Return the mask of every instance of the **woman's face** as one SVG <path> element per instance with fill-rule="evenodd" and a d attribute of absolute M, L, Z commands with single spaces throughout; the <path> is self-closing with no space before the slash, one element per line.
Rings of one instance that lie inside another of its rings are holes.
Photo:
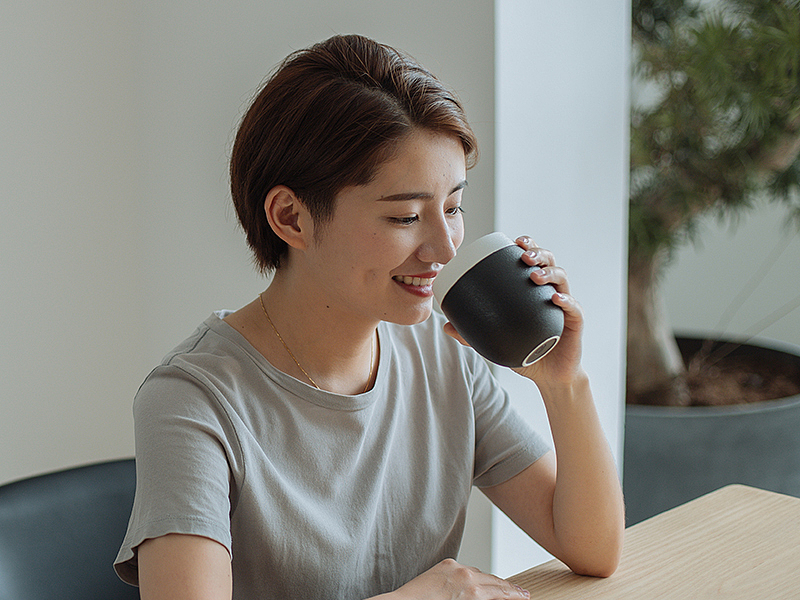
<path fill-rule="evenodd" d="M 418 323 L 426 319 L 432 310 L 432 280 L 445 264 L 453 258 L 465 235 L 461 207 L 462 191 L 466 184 L 465 154 L 457 137 L 416 129 L 398 145 L 396 154 L 380 168 L 372 182 L 363 186 L 345 188 L 337 195 L 334 216 L 325 225 L 307 254 L 308 263 L 329 308 L 334 308 L 352 315 L 404 324 Z"/>

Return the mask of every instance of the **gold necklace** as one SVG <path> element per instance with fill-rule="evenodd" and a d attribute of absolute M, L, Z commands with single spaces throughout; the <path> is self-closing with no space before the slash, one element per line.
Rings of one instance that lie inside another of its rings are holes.
<path fill-rule="evenodd" d="M 285 349 L 296 365 L 315 388 L 321 391 L 321 389 L 301 365 L 292 352 L 278 331 L 271 319 L 265 307 L 263 300 L 263 292 L 259 296 L 260 305 L 270 325 Z M 370 366 L 367 383 L 362 393 L 367 393 L 373 376 L 374 364 L 374 335 L 372 336 L 370 350 Z"/>

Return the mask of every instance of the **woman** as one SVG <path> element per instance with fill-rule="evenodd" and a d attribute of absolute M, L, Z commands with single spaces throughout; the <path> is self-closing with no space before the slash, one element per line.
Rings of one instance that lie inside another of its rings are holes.
<path fill-rule="evenodd" d="M 239 311 L 214 313 L 147 378 L 136 397 L 137 492 L 130 525 L 115 566 L 123 579 L 140 586 L 143 599 L 318 598 L 526 598 L 527 593 L 497 578 L 455 563 L 471 486 L 476 485 L 534 539 L 577 572 L 605 577 L 616 570 L 624 523 L 620 486 L 580 361 L 581 311 L 551 253 L 520 237 L 526 263 L 543 267 L 531 277 L 558 290 L 552 301 L 565 311 L 565 331 L 558 346 L 543 360 L 518 372 L 538 384 L 547 408 L 556 452 L 552 452 L 516 415 L 485 364 L 432 309 L 431 282 L 463 240 L 462 198 L 467 170 L 476 158 L 476 141 L 457 99 L 421 66 L 392 49 L 358 36 L 338 36 L 289 57 L 261 90 L 242 121 L 231 156 L 232 199 L 259 268 L 274 274 L 268 289 Z"/>

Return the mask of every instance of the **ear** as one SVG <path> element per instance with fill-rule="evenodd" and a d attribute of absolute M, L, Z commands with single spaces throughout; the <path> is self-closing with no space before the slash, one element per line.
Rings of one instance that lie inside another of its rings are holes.
<path fill-rule="evenodd" d="M 293 248 L 304 250 L 310 243 L 313 236 L 313 223 L 309 212 L 292 190 L 286 186 L 280 185 L 270 189 L 265 199 L 264 208 L 268 222 L 276 235 Z"/>

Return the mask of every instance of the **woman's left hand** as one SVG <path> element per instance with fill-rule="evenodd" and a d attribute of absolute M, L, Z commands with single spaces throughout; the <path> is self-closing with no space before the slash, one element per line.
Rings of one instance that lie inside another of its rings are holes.
<path fill-rule="evenodd" d="M 551 284 L 556 291 L 551 300 L 564 311 L 564 329 L 558 344 L 543 358 L 530 366 L 516 369 L 515 371 L 539 384 L 548 382 L 555 383 L 561 382 L 568 383 L 582 371 L 581 363 L 582 335 L 584 320 L 582 308 L 570 294 L 568 278 L 565 270 L 557 265 L 552 252 L 539 247 L 527 236 L 522 236 L 515 241 L 525 252 L 521 258 L 527 265 L 540 267 L 531 274 L 531 280 L 538 285 Z"/>

